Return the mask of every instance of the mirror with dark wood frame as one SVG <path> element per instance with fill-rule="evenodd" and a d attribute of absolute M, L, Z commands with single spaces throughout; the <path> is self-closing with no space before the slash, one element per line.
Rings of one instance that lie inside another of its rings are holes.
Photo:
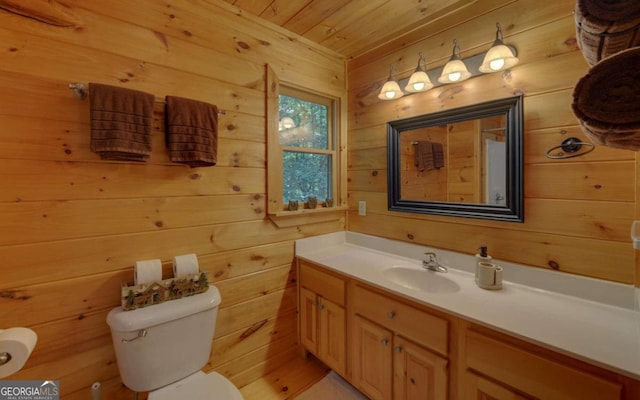
<path fill-rule="evenodd" d="M 389 122 L 387 126 L 388 138 L 388 210 L 516 222 L 524 222 L 523 177 L 523 124 L 522 95 Z"/>

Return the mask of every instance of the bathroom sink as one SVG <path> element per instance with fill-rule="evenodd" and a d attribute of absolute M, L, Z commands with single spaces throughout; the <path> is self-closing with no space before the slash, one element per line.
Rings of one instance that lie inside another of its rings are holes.
<path fill-rule="evenodd" d="M 418 266 L 396 265 L 381 271 L 382 277 L 405 288 L 432 293 L 452 293 L 460 290 L 459 285 L 455 282 L 448 278 L 442 272 L 436 272 L 424 269 Z"/>

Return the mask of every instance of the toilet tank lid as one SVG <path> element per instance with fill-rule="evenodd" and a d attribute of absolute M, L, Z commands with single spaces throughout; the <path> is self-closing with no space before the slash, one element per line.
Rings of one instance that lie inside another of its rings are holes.
<path fill-rule="evenodd" d="M 129 311 L 125 311 L 120 307 L 115 308 L 108 313 L 107 322 L 112 330 L 121 332 L 136 331 L 164 323 L 214 308 L 220 304 L 221 298 L 218 288 L 211 284 L 206 292 L 190 296 L 175 300 L 167 301 L 160 304 L 150 306 Z"/>

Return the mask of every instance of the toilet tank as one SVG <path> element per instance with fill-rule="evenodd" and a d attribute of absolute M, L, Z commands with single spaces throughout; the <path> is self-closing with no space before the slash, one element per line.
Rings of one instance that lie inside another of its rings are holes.
<path fill-rule="evenodd" d="M 107 317 L 107 322 L 110 327 L 118 365 L 122 381 L 127 387 L 136 392 L 151 391 L 182 379 L 198 371 L 205 365 L 209 358 L 215 327 L 217 312 L 221 299 L 218 289 L 212 284 L 207 292 L 130 311 L 123 311 L 121 306 L 110 311 Z"/>

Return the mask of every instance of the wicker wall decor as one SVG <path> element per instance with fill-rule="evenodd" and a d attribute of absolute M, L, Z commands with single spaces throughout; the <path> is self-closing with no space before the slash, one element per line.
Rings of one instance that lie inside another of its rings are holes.
<path fill-rule="evenodd" d="M 583 131 L 588 138 L 597 144 L 637 151 L 640 149 L 640 47 L 635 47 L 621 52 L 603 60 L 597 64 L 583 77 L 579 80 L 574 90 L 572 107 L 574 113 L 579 119 Z"/>
<path fill-rule="evenodd" d="M 575 8 L 576 34 L 578 44 L 588 64 L 592 66 L 601 60 L 626 49 L 640 45 L 640 1 L 636 0 L 577 0 Z"/>
<path fill-rule="evenodd" d="M 585 59 L 591 68 L 577 83 L 574 90 L 572 108 L 586 136 L 595 144 L 637 151 L 640 150 L 640 67 L 640 0 L 577 0 L 575 8 L 576 34 L 579 46 Z"/>

